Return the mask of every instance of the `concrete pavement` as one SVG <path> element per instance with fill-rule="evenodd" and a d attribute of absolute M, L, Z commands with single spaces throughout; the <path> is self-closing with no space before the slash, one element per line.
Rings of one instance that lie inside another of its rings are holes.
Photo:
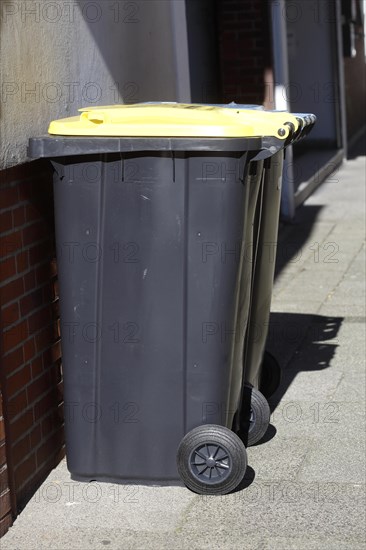
<path fill-rule="evenodd" d="M 0 542 L 0 550 L 129 549 L 184 549 L 319 550 L 365 550 L 365 242 L 365 156 L 348 161 L 308 199 L 299 211 L 295 224 L 281 227 L 278 248 L 278 267 L 273 299 L 269 346 L 284 368 L 282 384 L 271 400 L 272 412 L 271 425 L 263 443 L 248 449 L 249 466 L 241 490 L 223 497 L 205 497 L 194 494 L 182 487 L 131 487 L 105 483 L 84 484 L 71 481 L 64 461 L 53 471 Z"/>

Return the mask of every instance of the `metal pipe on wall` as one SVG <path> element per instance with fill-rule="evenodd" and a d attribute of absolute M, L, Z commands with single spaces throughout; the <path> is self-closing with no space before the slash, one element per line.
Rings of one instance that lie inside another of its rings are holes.
<path fill-rule="evenodd" d="M 289 73 L 288 62 L 287 39 L 286 11 L 285 0 L 272 0 L 271 5 L 272 46 L 274 74 L 274 101 L 276 110 L 291 110 L 288 97 L 289 89 Z M 295 214 L 294 179 L 293 174 L 293 162 L 292 147 L 288 147 L 284 166 L 282 195 L 281 200 L 281 213 L 283 218 L 288 219 L 292 219 Z"/>

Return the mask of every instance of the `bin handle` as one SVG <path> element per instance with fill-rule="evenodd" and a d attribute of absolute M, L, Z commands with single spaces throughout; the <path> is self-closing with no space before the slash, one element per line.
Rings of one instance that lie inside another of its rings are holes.
<path fill-rule="evenodd" d="M 105 111 L 85 111 L 81 113 L 80 118 L 81 121 L 87 121 L 97 125 L 106 123 L 110 122 L 110 118 Z"/>

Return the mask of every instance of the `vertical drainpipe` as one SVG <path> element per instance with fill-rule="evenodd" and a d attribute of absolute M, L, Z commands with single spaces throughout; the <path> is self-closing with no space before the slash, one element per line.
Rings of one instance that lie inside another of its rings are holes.
<path fill-rule="evenodd" d="M 288 96 L 289 92 L 289 73 L 288 62 L 287 39 L 286 11 L 285 0 L 271 0 L 271 16 L 272 38 L 272 45 L 274 72 L 274 102 L 276 110 L 290 110 L 290 105 Z M 283 184 L 281 200 L 281 213 L 284 219 L 291 220 L 295 214 L 294 180 L 293 173 L 293 160 L 292 147 L 286 148 L 286 158 L 284 166 L 283 179 Z"/>
<path fill-rule="evenodd" d="M 187 28 L 186 5 L 185 0 L 170 0 L 172 29 L 172 35 L 175 69 L 176 95 L 176 101 L 181 102 L 191 102 L 191 96 L 189 61 L 188 39 Z"/>

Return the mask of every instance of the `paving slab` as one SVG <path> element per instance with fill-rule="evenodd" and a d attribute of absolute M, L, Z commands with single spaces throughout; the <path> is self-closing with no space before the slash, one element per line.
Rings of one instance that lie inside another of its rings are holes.
<path fill-rule="evenodd" d="M 302 464 L 298 479 L 305 481 L 333 482 L 337 483 L 342 482 L 365 484 L 366 481 L 364 459 L 366 455 L 365 437 L 350 437 L 345 429 L 340 445 L 340 440 L 332 437 L 324 438 L 318 438 L 316 444 L 313 449 L 308 452 L 305 459 Z"/>
<path fill-rule="evenodd" d="M 274 427 L 276 431 L 276 435 L 278 439 L 291 437 L 298 438 L 303 438 L 315 442 L 319 439 L 325 440 L 331 437 L 336 438 L 338 441 L 343 439 L 345 433 L 357 439 L 364 439 L 365 435 L 364 427 L 366 420 L 366 416 L 365 403 L 361 400 L 349 401 L 332 399 L 312 401 L 298 400 L 287 400 L 287 395 L 277 406 L 271 415 L 271 423 Z M 267 443 L 262 443 L 264 448 Z"/>

